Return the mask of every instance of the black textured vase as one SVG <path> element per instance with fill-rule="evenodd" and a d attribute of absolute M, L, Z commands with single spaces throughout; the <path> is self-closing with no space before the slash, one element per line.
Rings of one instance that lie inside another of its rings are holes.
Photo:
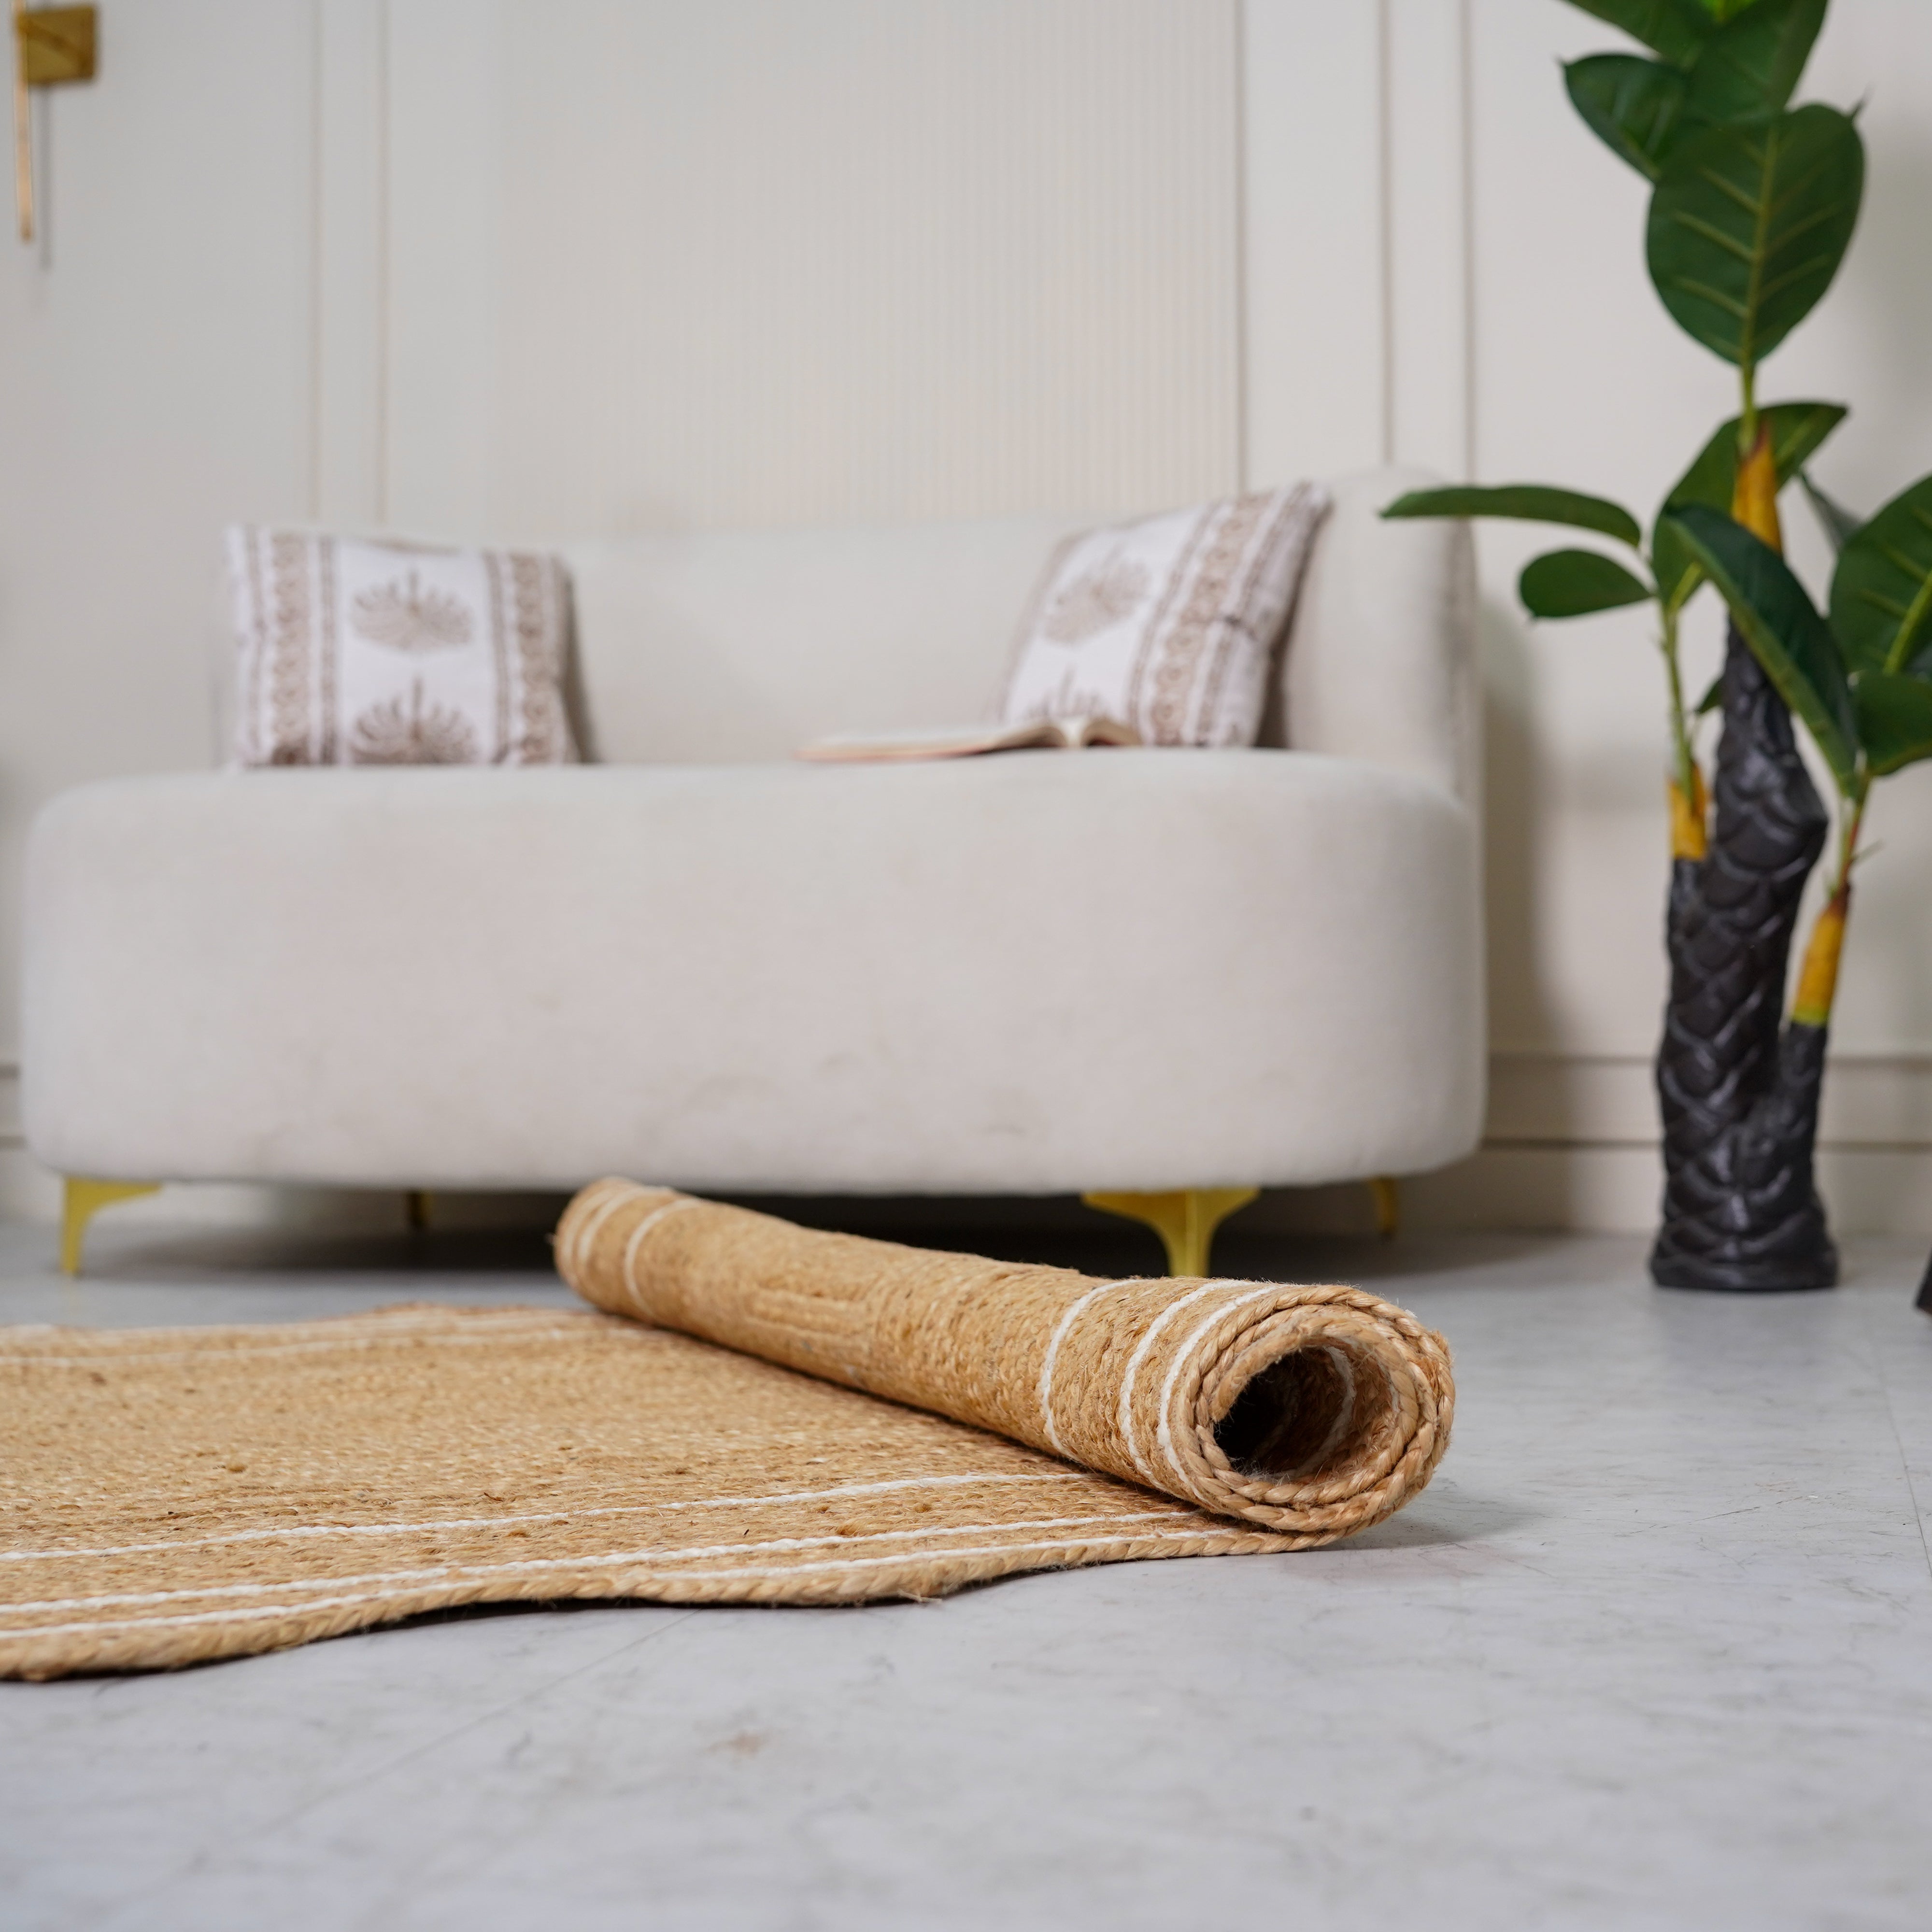
<path fill-rule="evenodd" d="M 1733 628 L 1723 678 L 1723 721 L 1708 857 L 1675 861 L 1666 926 L 1672 983 L 1657 1065 L 1666 1174 L 1662 1223 L 1649 1262 L 1653 1280 L 1666 1287 L 1757 1292 L 1822 1288 L 1836 1282 L 1838 1262 L 1814 1182 L 1814 1154 L 1826 1030 L 1780 1022 L 1790 950 L 1804 886 L 1826 838 L 1828 818 L 1796 747 L 1789 711 Z"/>

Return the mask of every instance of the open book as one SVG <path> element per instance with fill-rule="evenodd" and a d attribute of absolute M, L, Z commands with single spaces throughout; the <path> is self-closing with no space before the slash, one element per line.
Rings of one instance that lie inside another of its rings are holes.
<path fill-rule="evenodd" d="M 1015 724 L 944 727 L 874 734 L 842 735 L 819 740 L 801 748 L 796 755 L 807 760 L 835 762 L 896 761 L 964 757 L 1013 750 L 1082 748 L 1100 746 L 1138 746 L 1142 741 L 1131 725 L 1102 716 L 1082 716 Z"/>

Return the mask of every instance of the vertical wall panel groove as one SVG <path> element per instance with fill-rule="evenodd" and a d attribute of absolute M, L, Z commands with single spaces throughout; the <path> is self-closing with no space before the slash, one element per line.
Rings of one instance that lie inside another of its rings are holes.
<path fill-rule="evenodd" d="M 1382 45 L 1380 0 L 1242 0 L 1243 322 L 1246 346 L 1246 480 L 1257 487 L 1370 466 L 1382 460 L 1386 315 L 1382 204 L 1384 171 L 1378 112 Z"/>
<path fill-rule="evenodd" d="M 1388 450 L 1391 460 L 1424 466 L 1449 477 L 1463 474 L 1469 451 L 1468 210 L 1466 194 L 1466 19 L 1465 0 L 1382 0 L 1386 37 L 1384 69 L 1386 184 L 1384 210 L 1389 290 L 1388 302 Z"/>
<path fill-rule="evenodd" d="M 314 10 L 313 97 L 315 112 L 313 257 L 316 278 L 313 380 L 314 410 L 311 516 L 322 522 L 356 527 L 381 523 L 383 514 L 382 399 L 386 344 L 383 311 L 382 208 L 386 194 L 382 80 L 386 58 L 384 0 L 310 0 Z"/>
<path fill-rule="evenodd" d="M 1378 450 L 1382 463 L 1393 463 L 1397 457 L 1397 309 L 1400 296 L 1396 262 L 1395 103 L 1390 0 L 1376 0 L 1376 61 L 1374 108 L 1376 139 L 1376 209 L 1380 330 L 1376 346 L 1379 357 Z"/>
<path fill-rule="evenodd" d="M 1462 214 L 1460 264 L 1462 290 L 1463 366 L 1462 388 L 1464 428 L 1462 476 L 1473 481 L 1479 474 L 1478 312 L 1478 309 L 1477 236 L 1480 215 L 1477 202 L 1475 154 L 1473 0 L 1457 0 L 1458 123 L 1457 164 Z"/>

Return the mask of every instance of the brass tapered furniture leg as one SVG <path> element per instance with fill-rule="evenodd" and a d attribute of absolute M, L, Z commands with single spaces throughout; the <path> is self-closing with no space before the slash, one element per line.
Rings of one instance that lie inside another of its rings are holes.
<path fill-rule="evenodd" d="M 93 1216 L 100 1209 L 117 1202 L 159 1192 L 159 1184 L 119 1181 L 70 1176 L 64 1180 L 61 1262 L 62 1271 L 70 1276 L 77 1276 L 81 1271 L 86 1232 Z"/>
<path fill-rule="evenodd" d="M 425 1190 L 412 1190 L 406 1192 L 404 1200 L 406 1225 L 411 1232 L 424 1232 L 430 1226 L 431 1195 Z"/>
<path fill-rule="evenodd" d="M 1394 1177 L 1378 1176 L 1370 1180 L 1378 1234 L 1384 1240 L 1393 1239 L 1399 1231 L 1400 1213 L 1398 1182 Z"/>
<path fill-rule="evenodd" d="M 1158 1233 L 1166 1250 L 1171 1275 L 1185 1278 L 1207 1276 L 1214 1233 L 1224 1220 L 1257 1198 L 1259 1190 L 1252 1186 L 1154 1192 L 1089 1192 L 1081 1197 L 1088 1206 L 1142 1222 Z"/>

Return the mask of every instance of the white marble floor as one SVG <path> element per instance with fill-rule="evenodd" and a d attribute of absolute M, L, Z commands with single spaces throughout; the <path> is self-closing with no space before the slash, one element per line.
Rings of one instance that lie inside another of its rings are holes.
<path fill-rule="evenodd" d="M 825 1610 L 605 1607 L 448 1619 L 164 1676 L 0 1685 L 0 1923 L 9 1928 L 494 1930 L 498 1928 L 1908 1928 L 1932 1922 L 1932 1321 L 1910 1306 L 1922 1253 L 1856 1244 L 1838 1293 L 1748 1300 L 1659 1294 L 1645 1286 L 1634 1241 L 1521 1238 L 1230 1250 L 1231 1272 L 1369 1280 L 1442 1328 L 1457 1353 L 1457 1436 L 1437 1483 L 1401 1517 L 1348 1545 L 1295 1556 L 1158 1563 L 1009 1580 L 937 1604 Z M 60 1286 L 43 1230 L 0 1230 L 0 1319 L 127 1324 L 290 1318 L 415 1297 L 492 1302 L 556 1296 L 534 1245 L 298 1246 L 102 1228 L 94 1280 Z"/>

